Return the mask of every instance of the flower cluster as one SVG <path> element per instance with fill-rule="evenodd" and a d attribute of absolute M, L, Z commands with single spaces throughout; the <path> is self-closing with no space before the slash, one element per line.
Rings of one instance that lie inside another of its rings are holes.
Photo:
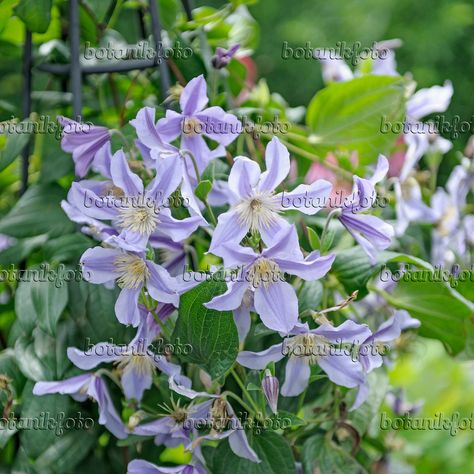
<path fill-rule="evenodd" d="M 85 278 L 91 283 L 120 288 L 114 309 L 119 323 L 136 327 L 136 336 L 125 346 L 102 342 L 83 351 L 71 346 L 66 352 L 71 363 L 86 373 L 58 382 L 37 382 L 34 394 L 67 393 L 79 402 L 91 397 L 99 405 L 99 422 L 118 438 L 131 436 L 153 437 L 156 444 L 170 447 L 182 445 L 193 455 L 189 463 L 172 469 L 159 467 L 141 459 L 130 462 L 128 473 L 157 472 L 204 473 L 205 460 L 200 447 L 207 440 L 227 440 L 236 455 L 257 463 L 262 460 L 250 444 L 240 420 L 229 400 L 233 395 L 208 379 L 203 391 L 193 390 L 194 380 L 187 376 L 181 361 L 170 362 L 171 354 L 155 354 L 149 348 L 158 337 L 170 337 L 182 295 L 192 290 L 199 280 L 183 276 L 197 238 L 206 242 L 216 264 L 215 273 L 241 271 L 243 278 L 227 280 L 227 290 L 207 300 L 202 311 L 232 312 L 241 348 L 236 360 L 240 366 L 261 372 L 261 390 L 273 414 L 278 413 L 278 397 L 301 396 L 309 386 L 314 366 L 335 385 L 354 390 L 351 410 L 359 407 L 369 395 L 368 373 L 383 364 L 382 354 L 367 349 L 393 343 L 405 329 L 419 327 L 419 322 L 400 310 L 373 332 L 366 323 L 348 319 L 336 325 L 323 314 L 341 309 L 351 301 L 307 315 L 300 311 L 298 296 L 305 283 L 327 279 L 337 254 L 323 249 L 307 252 L 302 246 L 296 223 L 302 213 L 312 217 L 319 211 L 327 212 L 326 229 L 334 216 L 365 253 L 369 262 L 375 264 L 379 252 L 389 247 L 395 234 L 392 225 L 372 214 L 377 184 L 384 180 L 390 166 L 382 154 L 368 177 L 353 176 L 353 193 L 346 195 L 342 211 L 296 205 L 303 198 L 325 202 L 332 192 L 332 182 L 318 178 L 289 190 L 290 153 L 276 136 L 269 140 L 264 151 L 264 171 L 254 158 L 235 156 L 227 179 L 202 179 L 217 158 L 226 156 L 226 149 L 240 134 L 238 118 L 216 106 L 208 107 L 207 85 L 202 75 L 191 80 L 180 93 L 180 112 L 167 109 L 166 116 L 156 121 L 154 108 L 143 107 L 131 123 L 137 134 L 134 151 L 120 149 L 112 153 L 111 132 L 101 127 L 92 127 L 92 134 L 64 133 L 62 147 L 73 154 L 77 175 L 82 179 L 92 170 L 96 175 L 74 182 L 62 207 L 71 220 L 81 225 L 82 232 L 101 242 L 84 253 L 80 260 Z M 158 371 L 180 401 L 164 406 L 164 414 L 149 413 L 140 405 L 145 393 L 151 390 Z M 122 391 L 125 399 L 141 409 L 125 422 L 115 407 L 104 377 L 109 377 Z M 243 350 L 253 322 L 280 341 L 258 352 Z M 275 372 L 275 363 L 284 361 L 284 379 L 281 388 Z M 170 196 L 180 196 L 187 206 L 169 207 Z M 72 121 L 61 117 L 64 127 L 71 127 Z M 101 364 L 114 364 L 116 369 L 98 368 Z M 211 187 L 202 194 L 203 184 L 211 182 Z M 212 208 L 221 210 L 217 220 Z M 248 404 L 239 399 L 244 409 Z"/>

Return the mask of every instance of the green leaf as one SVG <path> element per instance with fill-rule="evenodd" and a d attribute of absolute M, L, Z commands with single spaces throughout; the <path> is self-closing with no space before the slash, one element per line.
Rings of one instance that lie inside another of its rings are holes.
<path fill-rule="evenodd" d="M 111 338 L 119 343 L 125 343 L 133 337 L 133 328 L 119 324 L 116 317 L 114 308 L 119 292 L 118 287 L 110 290 L 101 285 L 92 284 L 84 281 L 71 281 L 69 284 L 69 297 L 68 308 L 71 315 L 77 325 L 78 330 L 82 332 L 84 345 L 94 344 Z"/>
<path fill-rule="evenodd" d="M 19 238 L 24 238 L 36 236 L 47 233 L 51 236 L 58 236 L 70 232 L 74 229 L 74 225 L 67 217 L 60 207 L 60 201 L 65 198 L 66 194 L 65 190 L 56 185 L 35 185 L 30 187 L 10 211 L 0 222 L 0 233 Z"/>
<path fill-rule="evenodd" d="M 41 281 L 39 282 L 30 282 L 31 287 L 31 294 L 33 306 L 38 320 L 39 327 L 49 335 L 54 335 L 56 331 L 56 325 L 61 315 L 67 304 L 68 298 L 68 293 L 67 286 L 64 281 Z"/>
<path fill-rule="evenodd" d="M 462 351 L 465 347 L 468 333 L 467 328 L 474 314 L 474 305 L 465 299 L 458 293 L 442 282 L 434 281 L 409 281 L 402 279 L 397 285 L 391 294 L 383 293 L 384 297 L 390 305 L 396 308 L 407 310 L 411 316 L 420 320 L 419 334 L 426 337 L 437 339 L 444 343 L 449 353 L 455 355 Z"/>
<path fill-rule="evenodd" d="M 54 239 L 50 239 L 45 245 L 43 249 L 46 260 L 59 262 L 77 262 L 82 254 L 91 246 L 92 240 L 81 234 L 76 233 L 74 234 L 65 235 Z"/>
<path fill-rule="evenodd" d="M 195 190 L 195 194 L 201 201 L 205 202 L 210 191 L 211 191 L 212 187 L 212 182 L 208 180 L 202 180 L 204 181 L 200 181 Z"/>
<path fill-rule="evenodd" d="M 49 418 L 55 418 L 67 413 L 71 405 L 71 400 L 69 396 L 61 395 L 57 394 L 41 396 L 37 396 L 32 394 L 33 382 L 29 381 L 26 385 L 22 395 L 22 410 L 21 414 L 22 418 L 38 419 L 38 425 L 43 412 L 43 419 L 46 413 Z M 52 445 L 57 441 L 57 435 L 54 429 L 47 429 L 47 423 L 43 422 L 46 426 L 44 429 L 22 429 L 20 435 L 20 441 L 28 456 L 34 459 L 40 456 Z"/>
<path fill-rule="evenodd" d="M 323 292 L 323 287 L 320 281 L 316 280 L 312 281 L 305 281 L 302 289 L 298 296 L 299 314 L 306 310 L 316 310 L 319 306 L 322 300 Z"/>
<path fill-rule="evenodd" d="M 331 84 L 317 93 L 308 106 L 306 121 L 313 134 L 312 139 L 316 152 L 321 154 L 329 151 L 358 152 L 360 165 L 364 165 L 374 162 L 379 153 L 387 152 L 397 136 L 391 132 L 382 134 L 381 127 L 382 120 L 384 116 L 388 122 L 402 121 L 404 110 L 405 80 L 400 77 L 392 77 L 368 75 L 344 82 Z"/>
<path fill-rule="evenodd" d="M 28 29 L 36 33 L 44 33 L 47 31 L 51 18 L 51 14 L 52 0 L 21 0 L 14 10 L 15 14 L 23 21 Z"/>
<path fill-rule="evenodd" d="M 25 332 L 30 333 L 37 323 L 41 329 L 50 335 L 55 335 L 56 325 L 58 320 L 66 306 L 68 299 L 68 294 L 66 282 L 57 279 L 60 274 L 55 272 L 47 266 L 42 267 L 28 268 L 25 274 L 21 274 L 22 281 L 19 282 L 15 297 L 15 309 L 19 320 Z M 49 281 L 49 277 L 55 278 L 55 281 Z"/>
<path fill-rule="evenodd" d="M 32 251 L 41 246 L 47 241 L 48 237 L 47 235 L 41 235 L 30 238 L 16 240 L 13 245 L 0 252 L 0 265 L 8 265 L 17 264 L 26 258 Z"/>
<path fill-rule="evenodd" d="M 96 439 L 93 433 L 83 430 L 77 430 L 63 435 L 47 448 L 36 460 L 34 465 L 38 472 L 52 472 L 60 474 L 67 474 L 85 458 L 95 443 Z"/>
<path fill-rule="evenodd" d="M 24 336 L 20 337 L 16 340 L 14 350 L 17 363 L 24 376 L 34 381 L 55 380 L 56 376 L 56 368 L 55 363 L 57 347 L 51 347 L 51 342 L 53 342 L 52 338 L 47 339 L 42 333 L 38 333 L 34 342 Z M 45 350 L 44 345 L 46 342 L 50 343 L 48 348 L 49 352 L 46 357 L 44 353 Z M 61 355 L 64 359 L 64 354 Z"/>
<path fill-rule="evenodd" d="M 335 228 L 332 226 L 328 226 L 321 242 L 320 251 L 321 249 L 321 254 L 325 254 L 330 250 L 335 238 L 336 232 Z"/>
<path fill-rule="evenodd" d="M 193 350 L 187 355 L 183 356 L 184 360 L 197 364 L 215 379 L 225 374 L 228 369 L 232 366 L 237 356 L 239 343 L 237 331 L 231 310 L 221 312 L 214 310 L 208 309 L 202 305 L 208 302 L 214 297 L 226 291 L 226 284 L 219 280 L 219 275 L 215 275 L 212 279 L 203 282 L 188 292 L 181 296 L 178 317 L 173 338 L 184 344 L 191 344 Z"/>
<path fill-rule="evenodd" d="M 316 250 L 320 249 L 321 245 L 319 236 L 315 230 L 309 227 L 307 227 L 308 236 L 308 240 L 312 250 Z"/>
<path fill-rule="evenodd" d="M 15 124 L 15 132 L 8 133 L 6 145 L 0 155 L 0 172 L 2 171 L 13 162 L 16 157 L 20 154 L 30 139 L 31 131 L 31 121 L 24 121 L 19 124 Z"/>
<path fill-rule="evenodd" d="M 418 267 L 431 270 L 432 266 L 428 263 L 416 257 L 389 251 L 380 252 L 377 257 L 377 262 L 373 265 L 369 262 L 368 257 L 360 247 L 356 246 L 349 249 L 338 252 L 331 270 L 344 287 L 348 294 L 352 294 L 355 290 L 359 290 L 358 299 L 365 297 L 368 292 L 366 285 L 371 277 L 380 272 L 384 265 L 391 262 L 395 263 L 402 262 L 416 265 Z"/>
<path fill-rule="evenodd" d="M 323 434 L 316 434 L 305 441 L 302 451 L 302 461 L 304 474 L 313 474 L 318 472 L 322 474 L 367 474 L 367 471 L 347 452 L 337 445 Z"/>
<path fill-rule="evenodd" d="M 228 474 L 230 471 L 233 474 L 296 474 L 295 464 L 289 444 L 282 436 L 270 431 L 264 431 L 257 435 L 247 434 L 251 446 L 262 461 L 259 463 L 254 463 L 246 459 L 238 457 L 231 451 L 229 444 L 227 440 L 219 444 L 218 448 L 206 451 L 205 455 L 213 474 Z"/>

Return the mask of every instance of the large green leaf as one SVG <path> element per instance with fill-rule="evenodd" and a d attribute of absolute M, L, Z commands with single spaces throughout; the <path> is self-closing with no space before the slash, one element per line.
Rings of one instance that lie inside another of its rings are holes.
<path fill-rule="evenodd" d="M 338 252 L 331 270 L 342 284 L 349 295 L 356 290 L 359 290 L 358 298 L 360 299 L 367 295 L 368 291 L 366 286 L 370 278 L 382 270 L 384 264 L 395 263 L 401 262 L 414 265 L 427 270 L 432 270 L 432 266 L 428 263 L 416 257 L 389 251 L 380 252 L 377 257 L 377 261 L 373 266 L 369 261 L 367 256 L 361 248 L 356 246 L 349 249 Z"/>
<path fill-rule="evenodd" d="M 32 285 L 31 294 L 33 306 L 36 312 L 39 327 L 48 334 L 54 335 L 56 331 L 56 325 L 62 313 L 66 306 L 68 299 L 68 295 L 67 284 L 63 281 L 42 281 L 38 282 L 29 282 Z"/>
<path fill-rule="evenodd" d="M 78 431 L 69 432 L 57 438 L 55 442 L 48 447 L 36 460 L 34 465 L 37 470 L 42 473 L 50 472 L 56 474 L 67 474 L 86 457 L 97 439 L 94 434 L 85 430 L 76 430 Z"/>
<path fill-rule="evenodd" d="M 52 395 L 39 396 L 33 395 L 32 391 L 34 383 L 28 382 L 22 394 L 22 418 L 35 419 L 39 420 L 42 412 L 44 417 L 55 418 L 67 413 L 71 405 L 71 400 L 69 396 L 56 394 Z M 55 430 L 47 429 L 47 421 L 46 423 L 46 429 L 25 429 L 21 431 L 20 439 L 21 443 L 30 458 L 36 458 L 43 454 L 49 446 L 53 445 L 57 440 L 57 435 Z"/>
<path fill-rule="evenodd" d="M 444 283 L 437 281 L 408 281 L 408 279 L 402 279 L 391 294 L 385 293 L 384 297 L 393 307 L 407 310 L 413 317 L 422 321 L 419 331 L 420 335 L 441 340 L 451 354 L 457 354 L 465 348 L 469 325 L 473 325 L 472 320 L 474 316 L 474 305 Z"/>
<path fill-rule="evenodd" d="M 305 441 L 302 451 L 302 461 L 304 474 L 312 474 L 316 473 L 327 474 L 367 474 L 367 471 L 347 452 L 337 445 L 323 434 L 316 434 Z"/>
<path fill-rule="evenodd" d="M 44 33 L 47 31 L 51 18 L 51 14 L 52 0 L 21 0 L 13 12 L 23 21 L 28 29 L 37 33 Z"/>
<path fill-rule="evenodd" d="M 36 324 L 49 335 L 54 335 L 59 318 L 66 306 L 68 299 L 67 283 L 57 278 L 61 275 L 48 267 L 42 268 L 30 268 L 21 276 L 24 280 L 20 282 L 16 293 L 15 302 L 15 310 L 22 326 L 26 332 L 30 332 L 34 328 Z M 53 280 L 49 282 L 49 277 Z"/>
<path fill-rule="evenodd" d="M 312 141 L 318 153 L 338 150 L 345 152 L 358 151 L 361 165 L 373 162 L 380 153 L 387 152 L 397 136 L 391 132 L 381 133 L 381 123 L 383 118 L 391 123 L 403 120 L 405 88 L 405 79 L 398 77 L 392 77 L 368 75 L 350 81 L 331 84 L 317 93 L 308 106 L 306 121 L 313 134 Z"/>
<path fill-rule="evenodd" d="M 19 238 L 25 238 L 47 233 L 51 236 L 58 236 L 70 232 L 74 229 L 74 225 L 67 217 L 60 207 L 60 201 L 65 198 L 65 191 L 60 187 L 56 185 L 36 185 L 30 187 L 5 217 L 0 221 L 0 233 Z"/>
<path fill-rule="evenodd" d="M 232 313 L 228 311 L 221 312 L 205 308 L 203 304 L 208 302 L 214 297 L 226 291 L 226 285 L 223 281 L 219 281 L 218 276 L 203 282 L 181 297 L 179 309 L 179 314 L 173 337 L 184 344 L 191 344 L 193 350 L 183 358 L 189 362 L 196 363 L 210 374 L 213 379 L 220 377 L 231 367 L 235 360 L 238 352 L 238 336 Z"/>
<path fill-rule="evenodd" d="M 236 456 L 231 450 L 227 440 L 219 444 L 218 448 L 206 451 L 205 455 L 213 474 L 227 474 L 231 472 L 234 474 L 296 474 L 296 469 L 292 453 L 289 444 L 282 436 L 270 431 L 264 431 L 259 434 L 252 435 L 248 435 L 250 444 L 259 457 L 261 461 L 260 463 L 254 463 L 246 459 Z"/>

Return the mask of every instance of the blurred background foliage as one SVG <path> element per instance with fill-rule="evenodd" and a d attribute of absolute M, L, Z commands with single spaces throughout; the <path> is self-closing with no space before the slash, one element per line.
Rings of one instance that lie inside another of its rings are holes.
<path fill-rule="evenodd" d="M 320 65 L 313 59 L 282 59 L 282 46 L 285 41 L 292 47 L 304 47 L 309 42 L 311 47 L 334 47 L 338 41 L 344 41 L 349 45 L 359 41 L 363 48 L 383 39 L 400 38 L 404 44 L 396 53 L 400 73 L 410 72 L 421 88 L 443 83 L 447 78 L 453 82 L 454 96 L 446 117 L 460 116 L 461 120 L 470 120 L 474 111 L 471 89 L 474 72 L 474 2 L 465 0 L 417 0 L 359 0 L 355 2 L 336 0 L 325 2 L 318 0 L 262 0 L 247 7 L 259 26 L 251 30 L 256 48 L 253 54 L 259 77 L 264 77 L 271 92 L 280 93 L 292 107 L 307 105 L 315 92 L 323 87 Z M 394 387 L 404 388 L 409 401 L 425 401 L 418 416 L 432 417 L 439 411 L 449 418 L 455 411 L 468 418 L 474 410 L 474 367 L 472 362 L 465 363 L 449 358 L 439 342 L 419 338 L 411 352 L 403 355 L 391 369 L 390 380 Z M 407 431 L 399 431 L 392 440 L 394 459 L 389 472 L 399 474 L 415 472 L 452 474 L 474 472 L 474 432 L 465 431 L 451 437 L 448 431 Z M 24 31 L 21 21 L 11 15 L 15 0 L 1 0 L 0 8 L 0 122 L 19 115 L 21 100 L 21 60 Z M 35 111 L 64 110 L 70 98 L 47 74 L 34 74 Z M 117 120 L 116 110 L 109 106 L 110 87 L 98 99 L 85 89 L 85 114 L 88 119 L 111 124 Z M 151 73 L 147 78 L 140 76 L 138 92 L 135 88 L 127 104 L 126 119 L 131 118 L 142 105 L 156 105 L 156 74 Z M 45 138 L 52 141 L 47 145 L 35 142 L 35 149 L 44 146 L 43 153 L 51 157 L 50 168 L 42 168 L 42 180 L 49 181 L 66 174 L 67 170 L 55 168 L 60 161 L 70 167 L 59 147 L 59 142 L 50 137 Z M 33 35 L 36 45 L 64 36 L 60 6 L 55 6 L 52 11 L 52 20 L 46 32 Z M 114 27 L 128 42 L 134 43 L 139 35 L 139 23 L 121 14 Z M 177 6 L 174 0 L 159 0 L 165 28 L 175 19 Z M 14 168 L 0 175 L 0 188 L 17 190 L 18 176 Z M 82 38 L 93 42 L 96 38 L 95 26 L 81 10 Z M 128 93 L 131 75 L 115 75 L 116 86 L 121 94 Z M 108 1 L 102 0 L 91 1 L 95 15 L 100 18 L 106 14 Z M 226 2 L 215 0 L 195 1 L 196 6 L 222 7 Z M 3 192 L 0 198 L 0 209 L 8 208 L 15 196 Z M 454 141 L 455 149 L 462 150 L 468 137 L 467 132 Z M 104 77 L 88 78 L 100 85 L 109 80 Z M 53 48 L 53 54 L 67 56 L 67 52 Z M 386 405 L 388 415 L 395 416 Z M 36 153 L 33 149 L 33 171 Z M 51 53 L 43 51 L 45 57 Z"/>

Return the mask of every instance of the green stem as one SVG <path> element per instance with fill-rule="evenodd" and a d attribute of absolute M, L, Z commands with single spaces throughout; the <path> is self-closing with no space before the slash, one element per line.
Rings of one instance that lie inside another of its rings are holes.
<path fill-rule="evenodd" d="M 253 408 L 256 414 L 258 414 L 259 410 L 255 402 L 245 387 L 242 381 L 236 372 L 234 368 L 233 367 L 230 371 L 240 388 L 241 388 L 242 392 L 246 397 Z"/>
<path fill-rule="evenodd" d="M 228 391 L 224 392 L 221 396 L 225 397 L 229 396 L 233 398 L 244 408 L 250 413 L 254 413 L 254 411 L 247 403 L 242 400 L 242 398 L 232 392 Z"/>

